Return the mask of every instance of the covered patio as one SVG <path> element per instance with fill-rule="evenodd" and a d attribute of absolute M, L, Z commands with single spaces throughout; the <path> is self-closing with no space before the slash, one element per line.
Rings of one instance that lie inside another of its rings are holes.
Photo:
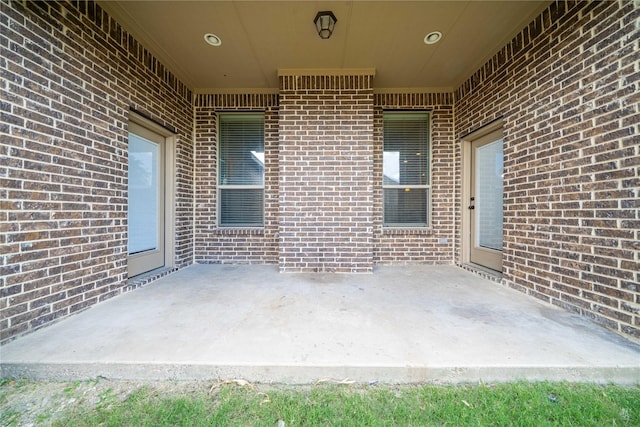
<path fill-rule="evenodd" d="M 174 380 L 241 378 L 253 382 L 302 384 L 320 381 L 353 381 L 365 383 L 454 383 L 484 381 L 491 382 L 518 380 L 561 380 L 632 384 L 640 382 L 640 346 L 581 317 L 543 303 L 500 284 L 451 265 L 376 267 L 372 274 L 279 273 L 276 265 L 193 265 L 154 282 L 134 292 L 127 293 L 9 343 L 1 348 L 2 377 L 23 377 L 68 380 L 104 377 L 113 379 Z"/>
<path fill-rule="evenodd" d="M 640 345 L 640 72 L 640 3 L 636 1 L 287 2 L 277 1 L 56 1 L 0 0 L 1 75 L 0 178 L 0 337 L 3 374 L 172 378 L 242 376 L 253 380 L 303 382 L 327 377 L 387 381 L 565 378 L 605 381 L 637 381 L 638 352 L 618 335 Z M 501 273 L 502 288 L 452 266 L 480 265 Z M 338 19 L 330 39 L 320 36 L 314 17 L 330 14 Z M 146 284 L 170 271 L 176 273 L 127 296 L 147 273 Z"/>

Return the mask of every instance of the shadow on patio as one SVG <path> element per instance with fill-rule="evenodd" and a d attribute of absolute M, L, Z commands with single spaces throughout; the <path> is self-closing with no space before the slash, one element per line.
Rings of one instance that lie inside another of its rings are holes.
<path fill-rule="evenodd" d="M 274 266 L 194 265 L 139 289 L 106 302 L 77 315 L 2 346 L 2 376 L 56 379 L 83 379 L 101 376 L 116 379 L 179 379 L 241 378 L 256 382 L 308 383 L 327 378 L 386 383 L 429 382 L 505 381 L 518 379 L 640 383 L 640 347 L 586 320 L 452 266 L 379 267 L 371 275 L 308 274 L 280 274 Z"/>

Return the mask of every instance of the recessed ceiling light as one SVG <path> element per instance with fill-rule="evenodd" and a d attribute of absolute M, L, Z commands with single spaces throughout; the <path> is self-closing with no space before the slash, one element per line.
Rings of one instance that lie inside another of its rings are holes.
<path fill-rule="evenodd" d="M 427 44 L 434 44 L 438 42 L 441 39 L 442 35 L 439 31 L 435 31 L 426 35 L 424 39 L 424 43 Z"/>
<path fill-rule="evenodd" d="M 220 46 L 222 43 L 221 38 L 216 35 L 211 33 L 208 33 L 204 35 L 204 40 L 209 44 L 213 46 Z"/>

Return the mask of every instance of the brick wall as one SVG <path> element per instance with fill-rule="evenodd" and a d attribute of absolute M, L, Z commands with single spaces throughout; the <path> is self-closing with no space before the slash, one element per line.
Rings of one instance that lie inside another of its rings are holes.
<path fill-rule="evenodd" d="M 192 144 L 193 112 L 191 92 L 93 2 L 24 2 L 3 0 L 0 4 L 0 71 L 2 75 L 0 166 L 0 340 L 5 340 L 86 308 L 136 286 L 127 282 L 126 252 L 127 180 L 127 124 L 130 108 L 134 108 L 164 125 L 175 129 L 178 136 L 176 159 L 176 263 L 178 267 L 192 263 Z"/>
<path fill-rule="evenodd" d="M 279 160 L 279 181 L 280 193 L 279 216 L 279 263 L 281 271 L 371 272 L 373 267 L 372 240 L 373 236 L 373 104 L 372 75 L 349 75 L 310 76 L 309 75 L 280 75 Z"/>
<path fill-rule="evenodd" d="M 455 194 L 459 189 L 459 166 L 458 149 L 453 137 L 453 98 L 451 93 L 380 93 L 375 95 L 374 135 L 374 260 L 376 264 L 392 265 L 412 263 L 441 263 L 448 264 L 454 261 L 456 222 Z M 429 112 L 431 124 L 430 138 L 431 148 L 431 193 L 430 226 L 426 228 L 383 228 L 383 190 L 382 186 L 383 164 L 383 125 L 382 118 L 384 110 L 423 110 Z"/>
<path fill-rule="evenodd" d="M 243 263 L 276 264 L 278 250 L 278 94 L 201 94 L 196 96 L 195 119 L 195 176 L 196 186 L 195 225 L 195 261 L 199 263 Z M 221 111 L 264 111 L 265 115 L 265 212 L 263 229 L 239 228 L 217 228 L 217 113 Z"/>
<path fill-rule="evenodd" d="M 640 89 L 639 3 L 630 1 L 555 2 L 455 92 L 456 137 L 460 137 L 500 117 L 504 119 L 505 192 L 504 197 L 504 280 L 511 286 L 545 301 L 586 316 L 607 327 L 640 339 Z"/>
<path fill-rule="evenodd" d="M 289 93 L 273 94 L 201 94 L 196 97 L 196 229 L 195 260 L 202 263 L 281 263 L 282 271 L 360 271 L 353 257 L 352 245 L 365 253 L 369 270 L 372 264 L 449 263 L 454 261 L 455 221 L 456 155 L 457 151 L 453 138 L 453 94 L 439 93 L 387 93 L 374 95 L 373 124 L 371 129 L 367 113 L 366 128 L 357 123 L 355 116 L 366 112 L 371 106 L 371 93 L 369 86 L 334 88 L 332 84 L 361 84 L 359 75 L 336 83 L 336 76 L 305 76 L 304 88 L 289 86 Z M 432 185 L 431 228 L 383 229 L 382 155 L 382 110 L 429 110 L 431 123 Z M 263 230 L 217 228 L 217 112 L 257 110 L 266 111 L 265 156 L 265 226 Z M 354 219 L 347 217 L 357 211 L 351 209 L 354 200 L 366 210 L 355 215 L 359 220 L 370 213 L 371 219 L 363 239 L 353 239 Z M 355 151 L 351 133 L 363 138 L 373 138 L 373 147 L 365 146 Z M 371 154 L 373 159 L 373 180 L 364 179 L 362 185 L 353 183 L 353 173 L 362 179 L 370 165 Z M 279 258 L 278 251 L 297 252 L 293 263 Z M 277 197 L 292 201 L 281 217 Z M 291 117 L 288 121 L 278 115 L 280 98 L 282 110 Z M 373 188 L 373 199 L 358 199 L 368 192 Z M 290 184 L 281 190 L 278 185 L 279 177 Z M 284 127 L 279 146 L 278 126 Z M 278 156 L 286 156 L 288 162 L 279 163 Z M 294 85 L 299 82 L 289 81 L 282 84 Z M 359 126 L 357 134 L 353 132 L 353 126 Z M 356 190 L 355 185 L 361 185 L 364 190 Z M 280 233 L 282 223 L 287 231 Z M 359 158 L 360 165 L 352 163 Z"/>

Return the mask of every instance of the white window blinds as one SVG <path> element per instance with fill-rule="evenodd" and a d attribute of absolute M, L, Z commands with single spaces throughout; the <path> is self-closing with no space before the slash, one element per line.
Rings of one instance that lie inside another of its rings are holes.
<path fill-rule="evenodd" d="M 385 112 L 383 117 L 384 137 L 383 171 L 384 209 L 384 226 L 428 226 L 429 222 L 430 187 L 430 174 L 429 117 L 427 112 Z"/>
<path fill-rule="evenodd" d="M 218 171 L 219 193 L 219 226 L 248 227 L 263 227 L 264 216 L 264 115 L 260 113 L 220 113 L 219 118 L 219 154 Z"/>

